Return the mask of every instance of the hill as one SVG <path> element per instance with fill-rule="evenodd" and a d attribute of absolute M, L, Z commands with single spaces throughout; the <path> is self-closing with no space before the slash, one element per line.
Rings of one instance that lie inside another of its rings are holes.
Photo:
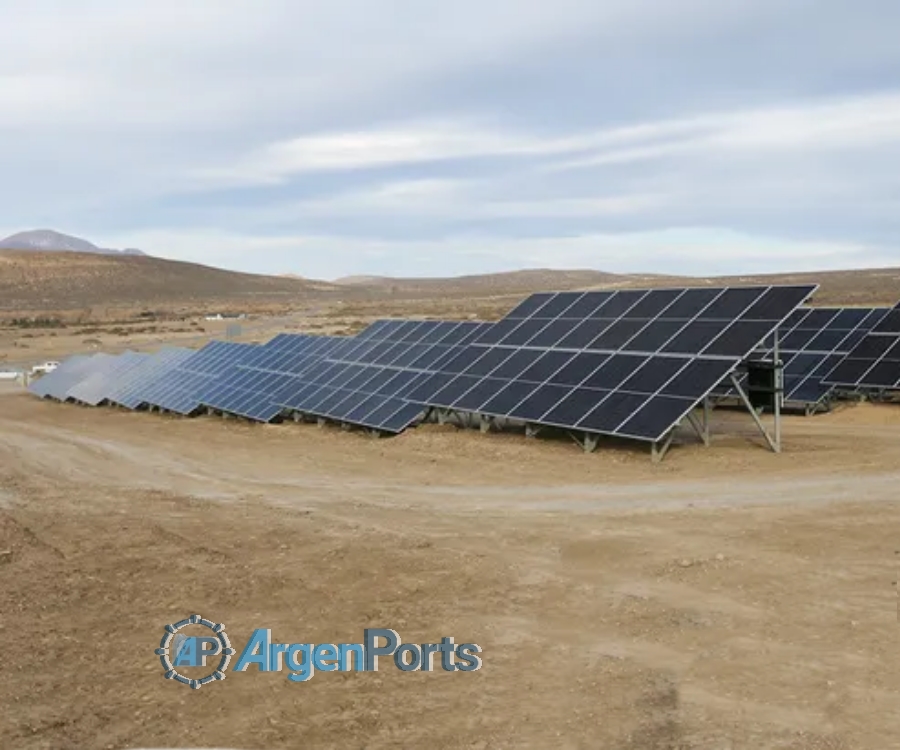
<path fill-rule="evenodd" d="M 374 298 L 403 299 L 451 297 L 456 298 L 514 297 L 542 290 L 566 290 L 682 286 L 695 286 L 708 284 L 747 285 L 820 284 L 814 303 L 821 305 L 895 305 L 900 298 L 900 268 L 852 270 L 714 277 L 685 277 L 644 274 L 614 274 L 588 270 L 565 271 L 541 269 L 451 278 L 398 278 L 363 276 L 340 279 L 334 283 L 348 290 L 365 291 Z"/>
<path fill-rule="evenodd" d="M 499 316 L 521 298 L 534 291 L 720 284 L 821 284 L 814 304 L 894 305 L 900 297 L 900 268 L 808 273 L 696 278 L 649 275 L 618 275 L 589 270 L 564 271 L 539 269 L 451 278 L 413 278 L 351 277 L 332 283 L 289 276 L 267 276 L 233 272 L 206 266 L 145 256 L 67 252 L 0 251 L 0 313 L 71 312 L 93 309 L 96 316 L 115 310 L 150 309 L 169 312 L 267 312 L 343 301 L 366 316 L 381 314 Z"/>
<path fill-rule="evenodd" d="M 393 294 L 409 295 L 424 294 L 487 296 L 498 294 L 528 293 L 536 290 L 547 289 L 561 290 L 586 288 L 601 285 L 620 285 L 658 277 L 613 274 L 592 270 L 571 270 L 527 269 L 510 272 L 442 278 L 404 278 L 373 276 L 352 276 L 339 279 L 334 283 L 347 288 L 366 289 Z"/>
<path fill-rule="evenodd" d="M 47 229 L 42 229 L 17 233 L 0 241 L 0 250 L 11 250 L 48 252 L 77 252 L 116 255 L 145 255 L 140 250 L 126 249 L 121 251 L 101 248 L 86 240 Z"/>
<path fill-rule="evenodd" d="M 0 312 L 55 311 L 82 310 L 95 307 L 130 308 L 151 306 L 155 309 L 185 308 L 197 310 L 229 308 L 248 309 L 268 305 L 296 305 L 314 297 L 327 297 L 338 288 L 330 284 L 233 272 L 201 265 L 146 256 L 112 255 L 72 252 L 0 251 Z"/>

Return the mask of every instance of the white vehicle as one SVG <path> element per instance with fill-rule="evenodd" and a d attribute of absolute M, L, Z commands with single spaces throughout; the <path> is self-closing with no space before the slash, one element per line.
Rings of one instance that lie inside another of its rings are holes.
<path fill-rule="evenodd" d="M 0 380 L 15 380 L 19 378 L 20 373 L 16 371 L 12 371 L 0 370 Z"/>
<path fill-rule="evenodd" d="M 60 363 L 56 361 L 48 361 L 35 366 L 31 369 L 31 375 L 44 375 L 56 369 Z"/>

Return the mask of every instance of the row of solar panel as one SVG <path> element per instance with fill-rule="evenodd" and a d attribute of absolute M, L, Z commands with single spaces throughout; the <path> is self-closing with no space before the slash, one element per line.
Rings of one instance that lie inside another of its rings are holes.
<path fill-rule="evenodd" d="M 900 303 L 888 312 L 871 332 L 860 341 L 825 379 L 827 384 L 841 388 L 864 389 L 879 391 L 900 389 Z"/>
<path fill-rule="evenodd" d="M 178 413 L 191 414 L 204 405 L 262 421 L 271 421 L 286 409 L 399 433 L 420 415 L 425 404 L 558 426 L 617 433 L 646 440 L 657 438 L 670 422 L 689 411 L 699 393 L 719 381 L 728 364 L 670 357 L 664 366 L 650 366 L 651 358 L 631 355 L 603 355 L 594 353 L 520 352 L 532 362 L 519 377 L 513 378 L 514 370 L 503 369 L 504 361 L 517 356 L 502 349 L 460 348 L 444 373 L 417 372 L 374 365 L 345 364 L 320 360 L 301 385 L 291 376 L 255 372 L 233 359 L 225 377 L 185 369 L 185 358 L 171 351 L 152 356 L 129 353 L 116 357 L 98 354 L 82 363 L 67 362 L 52 376 L 59 380 L 73 375 L 52 389 L 49 375 L 42 384 L 42 394 L 96 405 L 101 402 L 155 406 Z M 217 342 L 193 356 L 205 355 L 195 367 L 213 367 L 223 350 L 242 351 Z M 138 371 L 142 363 L 153 375 L 144 385 L 116 380 L 124 373 Z"/>
<path fill-rule="evenodd" d="M 825 403 L 832 395 L 834 387 L 824 381 L 827 376 L 890 312 L 889 308 L 801 308 L 792 313 L 779 329 L 779 355 L 784 365 L 784 399 L 787 404 L 813 408 Z M 774 355 L 774 340 L 770 338 L 755 352 L 754 357 L 764 359 Z M 734 390 L 727 390 L 728 395 L 734 395 Z"/>
<path fill-rule="evenodd" d="M 533 318 L 548 320 L 553 319 L 584 320 L 601 318 L 610 319 L 646 320 L 657 319 L 686 321 L 697 320 L 717 320 L 730 322 L 738 320 L 781 321 L 809 296 L 811 286 L 777 286 L 769 287 L 676 288 L 670 289 L 624 290 L 613 292 L 576 292 L 535 294 L 526 299 L 506 317 L 510 321 Z"/>
<path fill-rule="evenodd" d="M 414 404 L 442 407 L 656 441 L 813 291 L 813 287 L 761 287 L 739 289 L 657 290 L 618 295 L 600 292 L 535 296 L 553 298 L 563 311 L 575 302 L 612 315 L 620 310 L 611 300 L 617 296 L 624 316 L 634 307 L 623 303 L 627 297 L 646 302 L 633 312 L 638 318 L 579 320 L 576 316 L 553 319 L 504 320 L 492 325 L 384 320 L 330 351 L 327 359 L 302 375 L 307 384 L 282 402 L 286 408 L 355 422 L 382 388 L 393 387 L 392 395 Z M 716 320 L 732 304 L 739 313 L 754 312 L 744 321 Z M 661 355 L 660 349 L 679 334 L 681 343 L 670 346 L 675 356 Z M 589 328 L 600 335 L 572 343 Z M 676 318 L 691 305 L 697 306 L 684 321 Z M 709 320 L 691 320 L 709 308 Z M 669 310 L 676 317 L 648 319 Z M 642 357 L 625 353 L 648 350 Z M 459 353 L 453 350 L 470 341 Z M 686 305 L 672 309 L 681 299 Z"/>
<path fill-rule="evenodd" d="M 353 338 L 280 335 L 262 347 L 216 342 L 185 358 L 176 357 L 169 367 L 147 362 L 148 377 L 138 378 L 111 401 L 133 405 L 147 404 L 187 415 L 207 406 L 269 422 L 287 409 L 398 433 L 431 406 L 654 441 L 664 435 L 811 294 L 815 287 L 757 287 L 732 289 L 652 290 L 610 293 L 600 292 L 533 296 L 513 312 L 520 315 L 527 306 L 540 315 L 526 319 L 508 318 L 496 324 L 425 321 L 380 321 Z M 619 320 L 571 318 L 573 306 L 623 316 Z M 588 329 L 601 335 L 580 347 L 571 344 Z M 566 316 L 554 320 L 541 318 L 557 309 Z M 737 321 L 717 319 L 731 312 L 745 318 Z"/>

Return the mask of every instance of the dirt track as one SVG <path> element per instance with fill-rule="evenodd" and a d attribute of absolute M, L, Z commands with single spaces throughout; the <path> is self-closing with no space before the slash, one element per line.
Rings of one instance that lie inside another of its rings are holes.
<path fill-rule="evenodd" d="M 761 449 L 745 418 L 722 414 L 713 448 L 681 445 L 658 467 L 641 450 L 613 447 L 588 456 L 565 442 L 430 427 L 383 442 L 314 426 L 253 426 L 215 419 L 182 420 L 45 403 L 0 384 L 0 554 L 0 614 L 0 748 L 111 748 L 203 745 L 242 748 L 539 748 L 825 750 L 900 747 L 900 691 L 895 550 L 900 548 L 900 407 L 858 407 L 814 419 L 788 419 L 786 454 L 777 457 Z M 283 675 L 242 674 L 195 692 L 167 682 L 153 653 L 164 625 L 196 611 L 225 625 L 241 646 L 255 627 L 270 627 L 283 642 L 357 642 L 365 627 L 394 627 L 407 641 L 430 642 L 448 634 L 483 646 L 484 668 L 475 674 L 417 673 L 319 674 L 306 684 L 290 684 Z"/>

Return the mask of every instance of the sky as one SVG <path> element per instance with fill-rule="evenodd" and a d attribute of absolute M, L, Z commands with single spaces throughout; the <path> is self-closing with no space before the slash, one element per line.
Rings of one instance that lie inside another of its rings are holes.
<path fill-rule="evenodd" d="M 327 279 L 351 275 L 446 276 L 539 267 L 704 275 L 900 265 L 900 4 L 893 0 L 273 0 L 28 0 L 0 0 L 0 234 L 49 227 L 110 247 L 136 247 L 154 255 L 261 273 L 291 273 Z"/>

